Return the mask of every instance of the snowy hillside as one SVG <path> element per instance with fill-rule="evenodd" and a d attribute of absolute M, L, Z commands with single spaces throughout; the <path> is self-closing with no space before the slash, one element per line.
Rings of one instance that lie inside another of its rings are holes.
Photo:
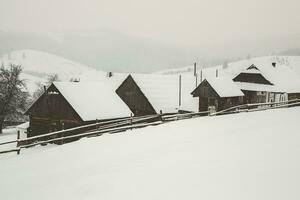
<path fill-rule="evenodd" d="M 281 66 L 290 68 L 300 75 L 300 56 L 267 56 L 263 57 L 259 57 L 247 59 L 235 62 L 228 63 L 228 64 L 226 68 L 229 73 L 234 74 L 238 73 L 242 70 L 248 67 L 252 64 L 260 65 L 261 64 L 266 64 L 266 63 L 270 64 L 273 62 L 275 62 Z M 156 73 L 164 74 L 168 74 L 189 73 L 193 73 L 193 66 L 186 66 L 186 67 L 170 69 L 166 70 L 159 71 Z M 223 68 L 224 67 L 221 65 L 212 67 L 206 68 L 203 69 L 208 73 L 214 74 L 215 73 L 215 69 L 223 69 Z M 199 63 L 196 69 L 200 70 Z"/>
<path fill-rule="evenodd" d="M 4 55 L 0 58 L 0 62 L 5 65 L 9 65 L 11 63 L 21 65 L 23 69 L 23 73 L 22 78 L 26 80 L 29 91 L 32 92 L 36 89 L 36 82 L 41 82 L 45 81 L 48 75 L 53 74 L 58 74 L 60 79 L 67 81 L 73 77 L 77 77 L 83 73 L 90 72 L 96 72 L 96 70 L 92 68 L 58 56 L 48 53 L 39 51 L 31 50 L 21 50 L 17 51 L 13 51 L 8 54 Z"/>
<path fill-rule="evenodd" d="M 48 53 L 39 51 L 29 50 L 20 50 L 18 51 L 14 51 L 10 53 L 3 56 L 0 60 L 5 63 L 9 64 L 10 63 L 18 64 L 22 65 L 24 72 L 36 74 L 40 74 L 40 76 L 44 76 L 42 74 L 57 73 L 62 76 L 69 76 L 73 74 L 79 74 L 87 70 L 92 70 L 92 68 L 86 66 L 58 56 Z"/>
<path fill-rule="evenodd" d="M 236 114 L 224 116 L 206 117 L 174 122 L 162 125 L 115 134 L 107 134 L 100 137 L 86 139 L 60 146 L 52 145 L 30 149 L 22 150 L 20 155 L 0 156 L 0 197 L 7 200 L 20 199 L 52 199 L 107 199 L 126 199 L 137 200 L 170 199 L 174 200 L 179 199 L 239 200 L 243 199 L 268 200 L 280 200 L 285 199 L 296 200 L 300 198 L 299 188 L 300 182 L 300 147 L 300 134 L 298 130 L 300 107 L 248 113 Z"/>

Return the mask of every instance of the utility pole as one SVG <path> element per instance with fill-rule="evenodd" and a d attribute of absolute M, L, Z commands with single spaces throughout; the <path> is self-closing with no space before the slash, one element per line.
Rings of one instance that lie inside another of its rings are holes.
<path fill-rule="evenodd" d="M 179 108 L 181 105 L 181 75 L 179 75 Z"/>
<path fill-rule="evenodd" d="M 198 84 L 197 81 L 198 83 L 197 76 L 197 72 L 196 61 L 194 64 L 194 69 L 195 83 L 195 88 L 196 88 Z"/>

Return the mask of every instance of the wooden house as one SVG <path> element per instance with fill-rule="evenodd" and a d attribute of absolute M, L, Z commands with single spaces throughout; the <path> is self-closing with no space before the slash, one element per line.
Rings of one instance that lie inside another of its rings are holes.
<path fill-rule="evenodd" d="M 270 81 L 265 78 L 257 67 L 253 64 L 245 70 L 240 73 L 235 77 L 234 76 L 233 81 L 237 82 L 241 82 L 254 83 L 268 85 L 273 85 Z"/>
<path fill-rule="evenodd" d="M 240 73 L 235 77 L 233 79 L 241 90 L 242 90 L 245 96 L 243 102 L 244 104 L 249 103 L 257 103 L 276 102 L 283 101 L 287 98 L 285 93 L 278 87 L 273 84 L 263 73 L 256 65 L 252 64 L 252 65 Z"/>
<path fill-rule="evenodd" d="M 207 78 L 203 80 L 195 90 L 191 93 L 194 97 L 198 97 L 199 99 L 199 111 L 206 111 L 210 108 L 214 108 L 217 111 L 232 107 L 243 103 L 243 98 L 244 94 L 230 78 L 223 76 L 221 77 Z"/>
<path fill-rule="evenodd" d="M 114 88 L 102 82 L 54 82 L 51 86 L 47 88 L 43 94 L 38 98 L 26 112 L 25 114 L 29 115 L 30 121 L 28 131 L 28 137 L 69 128 L 73 127 L 110 119 L 121 118 L 130 116 L 130 111 L 128 108 L 117 95 Z"/>
<path fill-rule="evenodd" d="M 135 74 L 131 74 L 126 78 L 116 91 L 119 96 L 128 106 L 133 113 L 137 116 L 164 113 L 190 112 L 197 111 L 197 103 L 192 97 L 190 93 L 196 86 L 195 81 L 191 76 L 171 75 Z"/>

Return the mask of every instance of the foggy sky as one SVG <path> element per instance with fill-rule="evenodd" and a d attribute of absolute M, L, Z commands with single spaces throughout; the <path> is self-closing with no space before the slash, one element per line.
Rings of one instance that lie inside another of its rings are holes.
<path fill-rule="evenodd" d="M 222 1 L 212 0 L 121 0 L 118 1 L 114 0 L 0 0 L 0 29 L 7 31 L 16 31 L 40 33 L 46 33 L 48 34 L 76 30 L 88 30 L 111 29 L 139 37 L 168 43 L 172 43 L 184 45 L 196 45 L 211 46 L 234 42 L 245 39 L 249 39 L 253 40 L 268 37 L 276 37 L 287 36 L 300 33 L 300 0 L 226 0 Z"/>

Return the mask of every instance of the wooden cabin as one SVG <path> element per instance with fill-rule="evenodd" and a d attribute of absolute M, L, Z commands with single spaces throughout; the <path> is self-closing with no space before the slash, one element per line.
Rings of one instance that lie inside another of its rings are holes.
<path fill-rule="evenodd" d="M 243 103 L 243 98 L 244 94 L 242 92 L 230 78 L 224 77 L 217 77 L 213 78 L 207 78 L 203 80 L 195 90 L 191 93 L 194 97 L 198 97 L 199 99 L 199 112 L 204 111 L 208 111 L 210 107 L 211 108 L 212 108 L 216 111 L 218 111 L 232 107 Z"/>
<path fill-rule="evenodd" d="M 53 82 L 46 90 L 32 105 L 26 112 L 25 114 L 29 115 L 30 121 L 28 131 L 28 137 L 30 137 L 51 132 L 83 125 L 105 120 L 118 118 L 129 117 L 131 112 L 114 91 L 115 89 L 104 83 L 100 82 Z"/>
<path fill-rule="evenodd" d="M 116 91 L 119 96 L 128 106 L 135 116 L 150 115 L 152 114 L 167 113 L 190 112 L 197 111 L 197 103 L 192 97 L 190 93 L 195 87 L 195 80 L 191 79 L 192 76 L 171 75 L 135 74 L 131 74 L 126 78 Z"/>
<path fill-rule="evenodd" d="M 156 111 L 151 104 L 147 98 L 136 83 L 131 75 L 129 75 L 116 91 L 116 92 L 120 97 L 128 106 L 132 112 L 136 116 L 140 116 L 147 115 L 156 114 Z"/>
<path fill-rule="evenodd" d="M 254 83 L 268 85 L 273 85 L 270 81 L 265 78 L 257 67 L 253 64 L 245 70 L 239 74 L 234 78 L 233 77 L 233 81 L 238 82 Z"/>
<path fill-rule="evenodd" d="M 258 103 L 277 102 L 286 100 L 286 94 L 283 92 L 277 87 L 267 78 L 265 76 L 256 65 L 253 64 L 245 70 L 243 71 L 234 78 L 233 79 L 244 94 L 245 95 L 243 103 L 245 104 L 254 103 Z"/>

